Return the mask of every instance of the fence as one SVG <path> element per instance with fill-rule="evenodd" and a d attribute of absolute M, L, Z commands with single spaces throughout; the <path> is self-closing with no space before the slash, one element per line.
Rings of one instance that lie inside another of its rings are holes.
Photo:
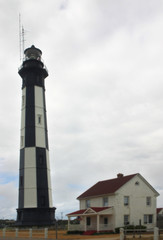
<path fill-rule="evenodd" d="M 121 228 L 120 231 L 120 240 L 134 239 L 136 238 L 148 240 L 163 240 L 163 229 L 160 229 L 156 227 L 153 229 L 148 229 L 148 231 L 143 231 L 143 229 L 131 229 L 129 230 Z"/>
<path fill-rule="evenodd" d="M 52 231 L 47 228 L 41 229 L 31 229 L 33 228 L 27 229 L 19 229 L 17 228 L 9 229 L 4 228 L 0 230 L 0 239 L 6 239 L 4 240 L 13 239 L 20 239 L 18 240 L 30 239 L 34 238 L 35 239 L 57 239 L 57 231 Z"/>

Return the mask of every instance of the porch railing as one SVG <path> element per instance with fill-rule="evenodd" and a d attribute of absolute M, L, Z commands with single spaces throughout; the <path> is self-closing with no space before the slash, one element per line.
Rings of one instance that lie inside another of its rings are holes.
<path fill-rule="evenodd" d="M 84 225 L 82 224 L 70 224 L 68 228 L 69 231 L 84 231 Z"/>
<path fill-rule="evenodd" d="M 69 227 L 69 231 L 85 231 L 85 227 L 84 224 L 70 224 Z M 113 230 L 113 225 L 111 224 L 100 224 L 99 227 L 99 231 L 106 231 Z M 86 231 L 94 230 L 97 231 L 97 226 L 96 224 L 92 224 L 87 226 L 86 227 Z"/>

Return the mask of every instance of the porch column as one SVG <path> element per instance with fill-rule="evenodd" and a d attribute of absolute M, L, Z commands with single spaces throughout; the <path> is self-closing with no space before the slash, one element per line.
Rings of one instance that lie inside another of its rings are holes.
<path fill-rule="evenodd" d="M 87 231 L 87 225 L 86 216 L 84 216 L 84 231 Z"/>
<path fill-rule="evenodd" d="M 71 217 L 68 216 L 68 232 L 70 229 L 70 221 Z"/>
<path fill-rule="evenodd" d="M 99 215 L 97 213 L 97 231 L 98 233 L 100 229 L 99 222 Z"/>

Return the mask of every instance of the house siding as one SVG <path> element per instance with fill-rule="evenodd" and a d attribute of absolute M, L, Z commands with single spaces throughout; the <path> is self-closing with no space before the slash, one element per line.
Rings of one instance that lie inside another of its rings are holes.
<path fill-rule="evenodd" d="M 115 211 L 116 221 L 115 225 L 118 226 L 123 226 L 124 222 L 124 215 L 129 215 L 130 220 L 130 224 L 137 225 L 139 225 L 139 221 L 141 220 L 141 224 L 146 226 L 149 227 L 154 227 L 156 224 L 156 198 L 155 194 L 139 176 L 136 176 L 128 182 L 121 188 L 116 192 L 115 203 L 114 208 L 115 206 Z M 144 224 L 144 214 L 148 214 L 146 215 L 152 214 L 153 216 L 153 224 Z M 129 204 L 128 206 L 124 206 L 124 196 L 129 196 Z M 147 197 L 151 197 L 151 205 L 149 206 L 146 205 L 146 199 Z M 134 184 L 139 181 L 139 185 Z"/>
<path fill-rule="evenodd" d="M 85 209 L 86 207 L 86 200 L 90 199 L 88 200 L 90 200 L 90 207 L 98 207 L 96 206 L 100 207 L 104 207 L 103 204 L 103 199 L 104 197 L 108 197 L 108 206 L 114 206 L 114 202 L 115 198 L 114 195 L 105 195 L 103 196 L 90 198 L 80 200 L 80 209 Z"/>

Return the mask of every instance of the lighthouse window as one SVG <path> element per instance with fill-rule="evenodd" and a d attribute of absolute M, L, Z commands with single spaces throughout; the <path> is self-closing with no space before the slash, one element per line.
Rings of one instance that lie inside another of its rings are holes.
<path fill-rule="evenodd" d="M 42 115 L 39 115 L 37 116 L 38 120 L 38 124 L 42 124 Z"/>
<path fill-rule="evenodd" d="M 25 96 L 23 94 L 22 99 L 22 106 L 26 105 L 25 104 Z"/>
<path fill-rule="evenodd" d="M 24 136 L 21 136 L 21 146 L 23 146 L 24 142 Z"/>

